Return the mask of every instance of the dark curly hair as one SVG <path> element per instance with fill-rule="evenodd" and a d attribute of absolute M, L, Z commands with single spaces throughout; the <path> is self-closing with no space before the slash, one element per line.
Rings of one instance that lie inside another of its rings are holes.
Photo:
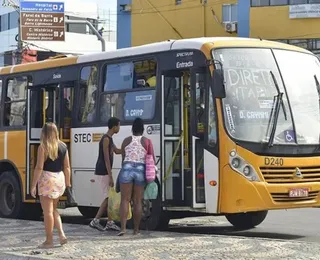
<path fill-rule="evenodd" d="M 136 118 L 133 123 L 132 126 L 132 131 L 133 135 L 142 135 L 144 132 L 144 123 L 142 119 L 140 118 Z"/>

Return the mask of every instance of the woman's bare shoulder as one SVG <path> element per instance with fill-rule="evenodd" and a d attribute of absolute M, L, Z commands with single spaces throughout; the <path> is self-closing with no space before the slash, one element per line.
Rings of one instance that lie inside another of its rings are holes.
<path fill-rule="evenodd" d="M 129 144 L 131 142 L 132 138 L 133 137 L 129 136 L 127 137 L 123 140 L 123 141 L 122 145 L 125 146 Z"/>
<path fill-rule="evenodd" d="M 147 148 L 147 143 L 149 140 L 147 137 L 143 136 L 142 136 L 141 140 L 141 144 L 145 147 L 143 148 Z"/>

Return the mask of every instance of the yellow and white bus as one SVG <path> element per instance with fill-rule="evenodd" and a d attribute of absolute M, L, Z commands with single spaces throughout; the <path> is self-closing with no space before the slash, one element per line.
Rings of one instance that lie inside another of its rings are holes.
<path fill-rule="evenodd" d="M 98 150 L 98 142 L 102 134 L 106 132 L 106 122 L 112 115 L 121 119 L 121 131 L 113 139 L 118 148 L 123 139 L 130 134 L 132 121 L 138 116 L 145 120 L 145 135 L 153 140 L 159 171 L 157 178 L 160 192 L 157 200 L 145 201 L 143 226 L 147 225 L 149 229 L 157 229 L 167 226 L 170 219 L 204 214 L 223 215 L 236 227 L 248 228 L 258 225 L 265 219 L 268 210 L 313 207 L 319 206 L 320 176 L 320 126 L 319 93 L 320 67 L 318 58 L 308 51 L 297 47 L 269 41 L 241 38 L 194 38 L 196 39 L 173 40 L 97 54 L 54 58 L 41 62 L 0 68 L 1 119 L 0 128 L 0 217 L 14 218 L 41 214 L 39 203 L 30 196 L 30 188 L 41 128 L 46 121 L 55 121 L 59 126 L 61 139 L 69 145 L 72 168 L 72 183 L 79 210 L 85 217 L 93 217 L 103 198 L 94 171 Z M 121 166 L 121 157 L 116 157 L 114 167 L 116 175 Z M 60 207 L 67 207 L 64 197 Z"/>

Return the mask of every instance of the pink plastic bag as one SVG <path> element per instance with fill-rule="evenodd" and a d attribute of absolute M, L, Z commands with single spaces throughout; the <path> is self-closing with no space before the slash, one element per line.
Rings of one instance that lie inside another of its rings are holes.
<path fill-rule="evenodd" d="M 155 180 L 156 176 L 155 163 L 153 154 L 154 154 L 153 150 L 153 146 L 150 140 L 148 138 L 147 141 L 147 146 L 146 163 L 146 179 L 147 183 L 153 182 Z"/>

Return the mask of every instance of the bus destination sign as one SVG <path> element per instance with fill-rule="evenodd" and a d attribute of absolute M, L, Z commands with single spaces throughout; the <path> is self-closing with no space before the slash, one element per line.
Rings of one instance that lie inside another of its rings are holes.
<path fill-rule="evenodd" d="M 21 32 L 21 41 L 65 41 L 65 6 L 63 2 L 42 2 L 24 1 L 20 1 L 20 10 Z"/>

